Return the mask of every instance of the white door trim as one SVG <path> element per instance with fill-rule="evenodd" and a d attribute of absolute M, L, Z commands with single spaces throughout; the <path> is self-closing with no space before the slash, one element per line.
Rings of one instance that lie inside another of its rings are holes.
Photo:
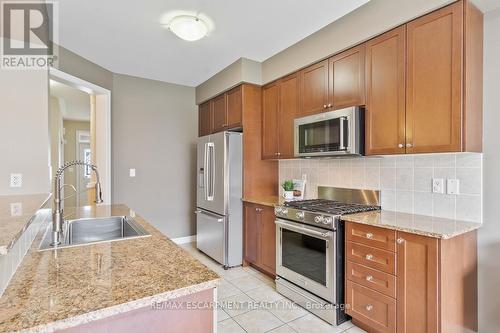
<path fill-rule="evenodd" d="M 76 88 L 89 94 L 100 95 L 104 95 L 107 99 L 107 106 L 105 109 L 104 126 L 100 126 L 106 133 L 100 137 L 104 137 L 104 142 L 98 142 L 99 147 L 100 149 L 104 148 L 105 154 L 104 171 L 101 165 L 99 172 L 102 179 L 103 187 L 103 199 L 105 204 L 109 204 L 113 201 L 111 196 L 112 188 L 111 152 L 111 91 L 107 89 L 76 77 L 55 68 L 49 68 L 49 77 Z"/>

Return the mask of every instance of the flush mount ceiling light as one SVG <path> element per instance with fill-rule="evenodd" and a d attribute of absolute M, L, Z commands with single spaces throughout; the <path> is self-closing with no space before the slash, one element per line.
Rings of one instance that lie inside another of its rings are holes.
<path fill-rule="evenodd" d="M 209 28 L 207 24 L 202 20 L 198 17 L 189 15 L 181 15 L 173 18 L 170 22 L 168 26 L 169 30 L 173 32 L 178 37 L 187 41 L 195 41 L 200 39 L 206 36 L 209 32 Z"/>

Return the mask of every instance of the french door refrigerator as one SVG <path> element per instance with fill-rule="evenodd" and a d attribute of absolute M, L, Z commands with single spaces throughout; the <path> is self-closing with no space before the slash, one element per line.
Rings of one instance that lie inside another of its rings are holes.
<path fill-rule="evenodd" d="M 197 207 L 196 211 L 197 231 L 197 248 L 215 260 L 224 265 L 225 268 L 242 265 L 243 230 L 242 215 L 242 134 L 240 133 L 226 131 L 198 138 L 197 153 Z"/>

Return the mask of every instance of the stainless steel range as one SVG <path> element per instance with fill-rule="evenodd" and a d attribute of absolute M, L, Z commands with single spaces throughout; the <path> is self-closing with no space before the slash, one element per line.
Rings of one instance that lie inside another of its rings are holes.
<path fill-rule="evenodd" d="M 380 209 L 379 205 L 380 191 L 347 189 L 327 187 L 318 187 L 318 193 L 319 199 L 287 202 L 283 205 L 275 207 L 276 222 L 276 285 L 277 291 L 307 309 L 314 314 L 333 325 L 338 325 L 347 320 L 343 307 L 344 297 L 344 224 L 341 220 L 341 216 L 347 214 Z"/>

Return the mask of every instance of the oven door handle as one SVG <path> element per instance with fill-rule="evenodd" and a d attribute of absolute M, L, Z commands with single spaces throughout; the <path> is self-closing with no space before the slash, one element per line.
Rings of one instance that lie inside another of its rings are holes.
<path fill-rule="evenodd" d="M 289 230 L 294 231 L 311 236 L 320 238 L 325 240 L 329 240 L 333 237 L 333 233 L 329 231 L 325 232 L 322 232 L 310 229 L 306 227 L 299 227 L 283 221 L 281 220 L 277 220 L 276 219 L 275 224 L 281 227 Z"/>

